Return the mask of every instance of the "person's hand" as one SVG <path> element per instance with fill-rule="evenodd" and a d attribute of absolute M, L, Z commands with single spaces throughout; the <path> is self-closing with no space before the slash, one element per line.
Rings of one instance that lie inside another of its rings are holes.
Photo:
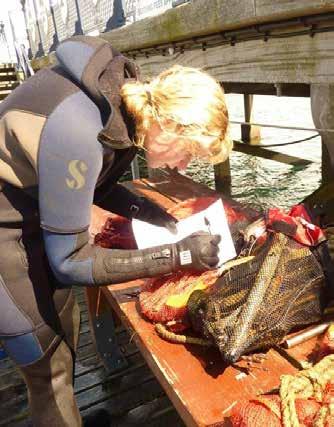
<path fill-rule="evenodd" d="M 172 233 L 176 234 L 177 231 L 176 226 L 177 219 L 165 211 L 165 210 L 155 203 L 143 197 L 140 197 L 137 203 L 130 208 L 132 211 L 132 217 L 136 218 L 142 221 L 150 223 L 154 225 L 167 228 Z"/>
<path fill-rule="evenodd" d="M 177 249 L 178 268 L 182 270 L 189 269 L 194 269 L 200 271 L 205 271 L 217 267 L 219 260 L 218 256 L 219 250 L 218 244 L 222 238 L 218 235 L 212 235 L 206 232 L 197 232 L 187 237 L 175 244 Z"/>

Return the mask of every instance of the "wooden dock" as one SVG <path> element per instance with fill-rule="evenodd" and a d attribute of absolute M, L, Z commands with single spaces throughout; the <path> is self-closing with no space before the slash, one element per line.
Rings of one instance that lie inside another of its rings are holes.
<path fill-rule="evenodd" d="M 159 427 L 167 426 L 182 427 L 185 425 L 146 364 L 139 351 L 124 328 L 117 328 L 117 334 L 121 348 L 128 362 L 128 368 L 108 376 L 97 355 L 93 345 L 89 327 L 87 310 L 83 288 L 76 288 L 76 294 L 81 310 L 81 325 L 75 373 L 75 394 L 81 412 L 84 418 L 99 409 L 105 409 L 109 411 L 112 417 L 111 426 L 116 427 L 140 426 Z M 31 426 L 27 398 L 26 387 L 12 362 L 8 358 L 0 361 L 0 426 L 13 427 L 26 427 Z"/>
<path fill-rule="evenodd" d="M 324 184 L 334 178 L 334 174 L 330 165 L 334 157 L 334 147 L 332 136 L 334 125 L 334 106 L 329 100 L 333 98 L 334 66 L 334 0 L 301 0 L 297 1 L 287 0 L 278 2 L 274 0 L 231 1 L 221 0 L 196 0 L 166 11 L 162 14 L 144 19 L 99 35 L 132 60 L 140 67 L 142 79 L 149 80 L 168 68 L 176 64 L 200 68 L 215 77 L 223 86 L 226 93 L 244 93 L 244 119 L 246 123 L 242 125 L 242 144 L 236 144 L 233 150 L 293 165 L 300 160 L 270 151 L 264 145 L 246 146 L 252 139 L 252 131 L 259 133 L 258 129 L 248 124 L 252 122 L 252 97 L 257 94 L 268 95 L 310 97 L 315 128 L 322 129 L 321 134 L 324 149 L 322 160 L 322 180 Z M 215 166 L 215 177 L 216 189 L 229 195 L 232 177 L 229 162 Z M 36 70 L 56 63 L 55 52 L 40 58 L 36 53 L 31 65 Z"/>

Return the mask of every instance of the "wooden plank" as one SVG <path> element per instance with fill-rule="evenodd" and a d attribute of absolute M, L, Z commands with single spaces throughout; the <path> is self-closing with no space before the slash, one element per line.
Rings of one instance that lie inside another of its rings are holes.
<path fill-rule="evenodd" d="M 142 359 L 135 356 L 131 366 L 125 370 L 111 376 L 107 378 L 103 367 L 85 375 L 79 377 L 75 383 L 75 395 L 80 409 L 90 408 L 96 403 L 116 396 L 115 400 L 120 401 L 119 394 L 125 392 L 131 398 L 132 389 L 141 388 L 144 383 L 144 389 L 147 388 L 146 384 L 148 381 L 152 382 L 153 376 Z M 1 405 L 1 416 L 0 425 L 11 425 L 19 417 L 26 416 L 27 407 L 26 388 L 23 383 L 2 394 L 3 400 L 0 401 Z M 140 396 L 130 400 L 132 403 L 145 401 L 145 396 Z M 120 405 L 114 412 L 124 413 L 127 407 Z M 12 412 L 14 399 L 16 407 L 21 409 L 21 414 Z M 152 393 L 148 389 L 147 393 Z"/>
<path fill-rule="evenodd" d="M 80 342 L 78 344 L 78 349 L 82 347 L 92 343 L 92 337 L 90 331 L 86 331 L 88 332 L 81 333 L 80 336 Z"/>
<path fill-rule="evenodd" d="M 307 83 L 328 82 L 333 76 L 333 62 L 332 58 L 333 44 L 331 33 L 316 35 L 312 40 L 308 35 L 301 39 L 297 37 L 290 39 L 271 39 L 266 43 L 264 56 L 264 42 L 260 40 L 238 43 L 231 49 L 229 45 L 206 49 L 205 53 L 200 50 L 170 56 L 155 56 L 150 59 L 138 59 L 138 64 L 142 66 L 143 77 L 149 78 L 175 63 L 191 65 L 205 69 L 221 81 L 232 82 L 251 82 L 269 83 L 274 82 Z M 334 0 L 302 0 L 298 1 L 286 0 L 279 2 L 272 0 L 254 0 L 250 2 L 240 2 L 236 0 L 199 0 L 173 9 L 168 10 L 164 13 L 100 35 L 122 51 L 133 50 L 186 39 L 190 40 L 198 36 L 217 34 L 227 30 L 238 29 L 262 23 L 274 22 L 278 20 L 334 12 Z M 32 65 L 35 70 L 57 63 L 54 53 L 47 56 L 33 60 Z"/>
<path fill-rule="evenodd" d="M 239 2 L 236 0 L 198 0 L 174 9 L 170 9 L 163 13 L 157 16 L 141 20 L 131 25 L 131 30 L 125 27 L 100 35 L 105 39 L 109 41 L 118 49 L 122 51 L 173 41 L 204 34 L 208 34 L 245 25 L 256 24 L 256 20 L 254 3 L 249 1 L 245 2 Z"/>
<path fill-rule="evenodd" d="M 147 369 L 142 369 L 131 374 L 120 377 L 116 384 L 112 382 L 103 384 L 100 385 L 91 390 L 87 390 L 76 395 L 76 400 L 81 411 L 89 408 L 94 405 L 106 400 L 112 400 L 113 406 L 111 407 L 113 415 L 118 415 L 126 412 L 126 411 L 135 407 L 139 404 L 144 401 L 147 395 L 157 394 L 161 389 L 159 385 L 154 378 L 152 373 Z M 136 389 L 136 393 L 132 392 Z"/>
<path fill-rule="evenodd" d="M 133 338 L 148 364 L 163 387 L 184 421 L 189 426 L 209 426 L 226 421 L 231 407 L 241 399 L 254 397 L 257 393 L 266 391 L 278 386 L 281 373 L 292 373 L 296 371 L 288 362 L 275 352 L 271 350 L 267 353 L 267 358 L 260 369 L 243 378 L 239 377 L 240 372 L 234 368 L 224 365 L 218 351 L 214 349 L 209 350 L 195 347 L 172 344 L 163 340 L 155 333 L 154 326 L 142 318 L 136 306 L 136 301 L 125 301 L 122 297 L 122 291 L 139 284 L 140 280 L 126 284 L 114 285 L 103 289 L 113 308 L 123 321 L 133 332 Z M 194 393 L 194 383 L 196 383 L 196 393 Z"/>
<path fill-rule="evenodd" d="M 12 369 L 14 366 L 13 362 L 8 358 L 1 360 L 0 363 L 0 371 L 3 371 L 8 369 Z"/>
<path fill-rule="evenodd" d="M 220 82 L 287 83 L 307 84 L 314 83 L 332 83 L 334 79 L 334 32 L 315 35 L 312 39 L 309 35 L 296 36 L 289 38 L 283 38 L 271 39 L 266 42 L 262 40 L 255 40 L 237 43 L 233 46 L 228 44 L 210 48 L 205 51 L 200 50 L 185 50 L 183 54 L 179 52 L 168 56 L 157 55 L 147 58 L 143 57 L 137 58 L 136 62 L 140 67 L 143 78 L 149 79 L 175 64 L 197 67 L 207 71 Z"/>
<path fill-rule="evenodd" d="M 80 393 L 97 386 L 99 386 L 107 381 L 110 385 L 113 381 L 116 382 L 121 381 L 121 379 L 127 375 L 131 374 L 138 371 L 142 372 L 145 369 L 146 365 L 142 358 L 138 353 L 132 358 L 138 359 L 136 362 L 132 361 L 132 366 L 127 368 L 115 375 L 109 376 L 107 379 L 105 369 L 102 367 L 97 369 L 90 372 L 87 372 L 76 379 L 75 384 L 75 393 Z"/>
<path fill-rule="evenodd" d="M 194 197 L 213 196 L 218 193 L 203 184 L 197 183 L 195 184 L 193 180 L 176 172 L 169 171 L 168 175 L 166 175 L 161 179 L 143 179 L 140 181 L 134 181 L 131 185 L 134 190 L 139 194 L 141 194 L 162 205 L 168 208 L 172 206 L 177 202 L 189 199 Z M 166 196 L 163 199 L 160 195 Z"/>
<path fill-rule="evenodd" d="M 90 331 L 90 328 L 88 320 L 83 322 L 82 321 L 81 328 L 81 332 L 84 333 Z"/>
<path fill-rule="evenodd" d="M 83 303 L 83 305 L 86 305 L 86 300 L 85 293 L 83 292 L 79 293 L 76 294 L 76 299 L 78 303 Z"/>
<path fill-rule="evenodd" d="M 233 150 L 239 152 L 250 155 L 266 159 L 271 160 L 285 164 L 296 166 L 304 166 L 311 165 L 312 161 L 283 153 L 265 148 L 265 146 L 250 145 L 235 141 Z"/>
<path fill-rule="evenodd" d="M 85 311 L 82 311 L 81 314 L 81 324 L 86 323 L 84 322 L 88 322 L 88 313 L 85 309 Z"/>
<path fill-rule="evenodd" d="M 6 89 L 10 89 L 12 90 L 16 88 L 19 84 L 19 82 L 17 81 L 0 81 L 0 90 Z"/>
<path fill-rule="evenodd" d="M 146 402 L 137 407 L 130 409 L 128 414 L 117 416 L 114 415 L 111 419 L 111 425 L 117 425 L 117 427 L 128 427 L 131 425 L 144 425 L 148 427 L 184 427 L 184 424 L 166 396 L 155 398 L 154 400 Z M 93 412 L 103 409 L 109 412 L 113 409 L 113 402 L 106 400 L 90 408 L 86 409 L 80 412 L 84 418 L 88 416 Z M 31 424 L 29 420 L 25 420 L 20 422 L 11 423 L 11 427 L 31 427 Z"/>
<path fill-rule="evenodd" d="M 0 426 L 8 427 L 14 425 L 18 422 L 26 420 L 29 416 L 29 411 L 28 402 L 26 398 L 24 399 L 18 400 L 12 403 L 8 409 L 1 408 L 1 413 Z"/>
<path fill-rule="evenodd" d="M 2 70 L 15 71 L 15 64 L 13 63 L 0 63 L 0 71 Z"/>
<path fill-rule="evenodd" d="M 166 209 L 172 207 L 175 203 L 195 197 L 212 196 L 218 196 L 224 201 L 225 195 L 211 189 L 205 185 L 200 183 L 195 183 L 191 178 L 169 170 L 168 176 L 165 175 L 163 179 L 144 179 L 136 181 L 123 183 L 129 189 L 139 195 L 143 195 L 160 205 Z M 240 210 L 245 206 L 234 200 L 228 199 L 230 206 Z M 254 218 L 258 216 L 254 210 Z M 247 207 L 248 215 L 251 208 Z"/>
<path fill-rule="evenodd" d="M 222 84 L 224 88 L 225 93 L 252 94 L 271 95 L 277 95 L 277 88 L 275 84 L 265 83 L 262 84 L 258 83 L 239 83 L 227 82 L 223 81 Z M 288 83 L 282 84 L 281 82 L 280 86 L 281 96 L 290 97 L 310 97 L 310 85 L 306 84 L 297 84 L 299 83 L 287 84 Z"/>
<path fill-rule="evenodd" d="M 152 400 L 143 403 L 133 409 L 130 409 L 125 415 L 117 417 L 114 416 L 111 421 L 111 425 L 117 425 L 117 427 L 128 427 L 134 425 L 138 425 L 150 427 L 184 427 L 184 424 L 166 396 L 158 397 Z M 95 406 L 95 410 L 99 410 L 103 409 L 109 411 L 111 409 L 111 402 L 107 400 Z M 86 410 L 81 412 L 84 417 L 88 413 L 89 415 L 89 410 Z"/>
<path fill-rule="evenodd" d="M 298 11 L 302 14 L 311 14 L 315 13 L 313 8 L 320 8 L 320 10 L 328 10 L 327 7 L 332 3 L 325 0 L 316 1 L 310 0 L 304 0 L 296 2 L 295 0 L 282 0 L 278 1 L 272 0 L 255 0 L 256 14 L 258 16 L 268 16 L 275 15 L 276 19 L 278 16 L 281 18 L 291 17 L 291 15 Z"/>
<path fill-rule="evenodd" d="M 145 364 L 134 344 L 128 344 L 124 353 L 129 363 L 129 368 L 112 376 L 106 377 L 106 373 L 101 363 L 97 361 L 96 355 L 83 361 L 86 365 L 82 364 L 80 360 L 76 362 L 75 377 L 75 393 L 81 393 L 85 392 L 86 399 L 91 392 L 87 392 L 96 388 L 100 388 L 106 381 L 117 380 L 117 378 L 121 378 L 123 374 L 131 374 L 137 370 L 142 370 Z M 0 387 L 0 398 L 1 414 L 0 425 L 13 425 L 15 420 L 20 419 L 27 416 L 27 408 L 26 387 L 17 371 L 8 374 L 12 377 L 6 387 Z M 100 399 L 103 395 L 99 392 Z M 125 340 L 129 341 L 129 336 Z"/>
<path fill-rule="evenodd" d="M 217 33 L 226 30 L 234 29 L 256 24 L 307 15 L 329 12 L 334 10 L 334 1 L 312 0 L 287 1 L 265 0 L 242 1 L 234 0 L 198 0 L 177 8 L 171 9 L 160 15 L 139 21 L 129 26 L 124 27 L 99 35 L 111 42 L 113 46 L 122 51 L 130 50 L 189 38 L 196 36 Z"/>
<path fill-rule="evenodd" d="M 94 349 L 90 342 L 89 344 L 82 343 L 82 337 L 80 337 L 75 368 L 75 379 L 89 373 L 95 374 L 98 369 L 105 374 L 105 372 L 102 368 L 102 363 L 96 354 L 91 352 Z M 0 400 L 2 396 L 7 396 L 6 399 L 16 393 L 16 387 L 20 387 L 23 383 L 22 377 L 14 365 L 13 368 L 4 371 L 0 371 Z M 129 342 L 131 337 L 124 331 L 121 335 L 118 335 L 118 341 L 124 355 L 131 364 L 132 364 L 139 359 L 138 351 L 134 343 Z M 81 357 L 83 353 L 85 357 Z"/>

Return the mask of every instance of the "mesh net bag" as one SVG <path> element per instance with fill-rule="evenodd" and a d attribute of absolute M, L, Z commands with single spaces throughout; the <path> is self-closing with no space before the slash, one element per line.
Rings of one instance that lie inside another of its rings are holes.
<path fill-rule="evenodd" d="M 318 321 L 322 316 L 325 285 L 325 279 L 321 265 L 310 249 L 281 233 L 266 233 L 266 238 L 253 251 L 254 258 L 248 262 L 236 266 L 227 272 L 205 291 L 197 290 L 192 293 L 188 301 L 188 311 L 193 328 L 206 338 L 212 341 L 219 349 L 224 360 L 230 363 L 236 361 L 244 354 L 260 348 L 264 348 L 279 343 L 288 332 L 297 327 Z"/>
<path fill-rule="evenodd" d="M 282 427 L 281 405 L 280 396 L 269 396 L 250 400 L 247 402 L 239 402 L 233 409 L 230 419 L 233 427 Z M 295 402 L 297 412 L 298 420 L 300 427 L 313 427 L 316 416 L 322 405 L 313 399 L 297 399 Z"/>
<path fill-rule="evenodd" d="M 131 225 L 131 221 L 121 216 L 114 214 L 110 213 L 103 226 L 101 231 L 94 236 L 94 244 L 105 248 L 120 249 L 136 249 L 137 247 L 134 237 Z"/>

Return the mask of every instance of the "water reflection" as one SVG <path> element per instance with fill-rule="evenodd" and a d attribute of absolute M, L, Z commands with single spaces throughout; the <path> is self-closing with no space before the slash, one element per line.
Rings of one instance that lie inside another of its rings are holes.
<path fill-rule="evenodd" d="M 299 202 L 319 186 L 321 179 L 321 151 L 320 136 L 314 139 L 300 144 L 283 147 L 271 148 L 272 150 L 311 160 L 314 162 L 307 166 L 291 166 L 269 160 L 249 156 L 241 153 L 233 152 L 231 156 L 232 182 L 232 196 L 240 201 L 248 203 L 257 208 L 275 206 L 287 209 Z M 254 103 L 253 122 L 259 122 L 287 126 L 314 127 L 312 118 L 309 98 L 280 98 L 268 96 L 255 96 Z M 314 132 L 261 128 L 262 144 L 283 143 L 311 136 Z M 214 189 L 214 181 L 213 168 L 200 162 L 192 162 L 186 171 L 187 175 L 191 175 L 194 180 L 204 183 Z M 227 95 L 227 101 L 231 120 L 243 121 L 243 99 L 241 95 Z M 231 133 L 233 138 L 240 139 L 240 127 L 236 125 L 231 125 Z"/>

